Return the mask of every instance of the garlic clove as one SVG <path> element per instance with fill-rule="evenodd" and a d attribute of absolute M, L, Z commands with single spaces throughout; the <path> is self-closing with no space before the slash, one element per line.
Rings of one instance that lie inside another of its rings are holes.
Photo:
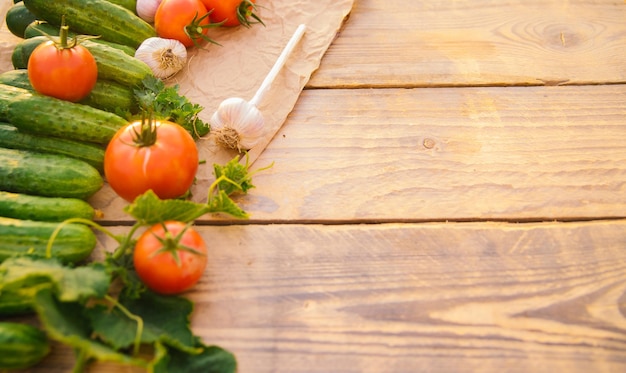
<path fill-rule="evenodd" d="M 156 77 L 165 80 L 170 78 L 180 71 L 185 65 L 187 61 L 187 49 L 180 41 L 172 39 L 168 39 L 157 37 L 152 37 L 145 40 L 137 49 L 134 56 L 148 65 Z"/>
<path fill-rule="evenodd" d="M 136 7 L 136 12 L 138 16 L 144 20 L 149 23 L 153 23 L 157 8 L 158 8 L 162 0 L 137 0 Z"/>
<path fill-rule="evenodd" d="M 263 116 L 256 106 L 240 98 L 228 98 L 222 102 L 210 120 L 211 127 L 211 131 L 215 137 L 215 141 L 222 146 L 240 151 L 250 149 L 260 142 L 265 133 L 265 124 Z"/>

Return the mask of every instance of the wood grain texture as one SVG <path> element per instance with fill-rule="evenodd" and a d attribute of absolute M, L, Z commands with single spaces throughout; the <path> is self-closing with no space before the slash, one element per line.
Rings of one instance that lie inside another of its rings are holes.
<path fill-rule="evenodd" d="M 288 225 L 208 226 L 199 228 L 211 247 L 209 267 L 198 285 L 188 296 L 197 303 L 191 326 L 208 343 L 216 343 L 236 353 L 241 373 L 314 372 L 324 373 L 473 372 L 614 372 L 626 370 L 626 220 L 608 222 L 519 224 L 490 223 L 341 225 Z M 71 352 L 61 347 L 38 372 L 67 371 Z M 132 371 L 102 364 L 89 371 L 98 372 Z M 105 238 L 102 244 L 112 246 Z"/>
<path fill-rule="evenodd" d="M 392 90 L 307 90 L 281 130 L 254 166 L 261 167 L 276 162 L 272 168 L 253 177 L 256 188 L 236 200 L 251 214 L 253 220 L 273 222 L 411 221 L 478 220 L 565 220 L 624 217 L 626 203 L 624 199 L 626 172 L 626 85 L 577 87 L 459 88 Z M 128 220 L 122 211 L 123 203 L 106 187 L 93 202 L 105 211 L 104 220 Z M 206 191 L 213 178 L 206 164 L 200 172 L 194 194 L 196 201 L 206 200 Z"/>
<path fill-rule="evenodd" d="M 586 84 L 626 82 L 626 55 L 623 44 L 626 34 L 626 5 L 623 0 L 579 0 L 575 1 L 555 0 L 528 1 L 524 0 L 495 1 L 491 0 L 423 1 L 388 0 L 357 0 L 351 16 L 340 36 L 327 52 L 320 67 L 308 84 L 309 88 L 330 87 L 401 87 Z"/>

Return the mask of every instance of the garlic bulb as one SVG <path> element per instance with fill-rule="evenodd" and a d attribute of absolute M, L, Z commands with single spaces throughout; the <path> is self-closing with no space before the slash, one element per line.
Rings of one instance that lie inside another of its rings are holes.
<path fill-rule="evenodd" d="M 144 20 L 149 23 L 153 23 L 156 11 L 162 0 L 137 0 L 136 8 L 136 12 L 138 16 Z"/>
<path fill-rule="evenodd" d="M 215 141 L 221 146 L 239 151 L 248 150 L 255 146 L 263 137 L 265 130 L 265 124 L 263 116 L 256 106 L 240 98 L 228 98 L 222 102 L 210 120 L 211 128 L 211 132 L 215 137 Z"/>
<path fill-rule="evenodd" d="M 156 77 L 165 80 L 173 76 L 181 70 L 185 66 L 187 59 L 187 52 L 186 48 L 180 41 L 172 39 L 167 39 L 156 37 L 152 37 L 145 40 L 137 49 L 134 56 L 148 65 Z"/>

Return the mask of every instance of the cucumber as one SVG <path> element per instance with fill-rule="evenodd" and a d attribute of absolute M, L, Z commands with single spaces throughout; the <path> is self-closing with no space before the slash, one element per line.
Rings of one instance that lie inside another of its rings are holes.
<path fill-rule="evenodd" d="M 135 14 L 137 14 L 136 12 L 137 0 L 106 0 L 112 3 L 118 5 L 127 9 L 131 11 Z"/>
<path fill-rule="evenodd" d="M 0 121 L 6 121 L 8 116 L 8 108 L 10 103 L 14 100 L 23 95 L 27 91 L 21 88 L 5 85 L 0 84 Z"/>
<path fill-rule="evenodd" d="M 17 289 L 9 289 L 11 290 L 3 289 L 0 293 L 0 316 L 14 316 L 32 314 L 35 312 L 34 307 L 34 296 L 30 290 L 31 289 L 24 289 L 21 288 Z"/>
<path fill-rule="evenodd" d="M 37 364 L 50 353 L 50 344 L 46 335 L 43 331 L 32 325 L 24 323 L 3 321 L 5 322 L 0 322 L 0 370 L 11 369 L 9 370 L 29 368 Z"/>
<path fill-rule="evenodd" d="M 35 134 L 21 132 L 16 128 L 9 124 L 0 122 L 0 147 L 22 150 L 30 150 L 43 153 L 55 154 L 62 155 L 81 160 L 96 168 L 101 174 L 103 171 L 104 156 L 105 150 L 101 146 L 77 141 L 51 137 L 39 136 Z"/>
<path fill-rule="evenodd" d="M 20 3 L 16 3 L 9 8 L 5 16 L 6 25 L 10 32 L 17 37 L 24 38 L 25 29 L 26 29 L 28 25 L 36 20 L 35 15 L 31 13 L 21 1 Z"/>
<path fill-rule="evenodd" d="M 118 111 L 136 113 L 138 109 L 133 90 L 115 82 L 102 79 L 99 79 L 96 84 L 87 97 L 79 102 L 95 108 L 114 113 Z M 20 69 L 16 70 L 10 70 L 0 74 L 0 84 L 4 84 L 25 89 L 34 92 L 28 77 L 28 73 L 26 69 Z"/>
<path fill-rule="evenodd" d="M 87 199 L 101 189 L 103 182 L 103 177 L 95 168 L 83 161 L 60 155 L 38 153 L 30 151 L 0 148 L 0 190 L 4 191 L 50 197 L 57 197 Z"/>
<path fill-rule="evenodd" d="M 96 216 L 96 211 L 91 205 L 83 200 L 75 198 L 47 197 L 0 191 L 0 217 L 5 217 L 18 219 L 38 221 L 61 222 L 67 219 L 74 218 L 79 218 L 91 220 Z"/>
<path fill-rule="evenodd" d="M 30 92 L 27 90 L 0 84 L 0 121 L 8 122 L 16 127 L 21 131 L 32 133 L 42 136 L 58 137 L 72 140 L 97 143 L 105 146 L 117 131 L 128 123 L 125 119 L 117 115 L 85 105 L 66 101 Z M 15 91 L 22 92 L 16 95 Z M 5 94 L 5 90 L 10 93 Z"/>
<path fill-rule="evenodd" d="M 23 0 L 26 7 L 39 19 L 45 20 L 54 25 L 60 25 L 63 16 L 65 16 L 65 21 L 71 30 L 80 34 L 97 35 L 105 40 L 136 48 L 147 38 L 156 36 L 156 30 L 148 23 L 129 10 L 105 0 Z"/>
<path fill-rule="evenodd" d="M 18 70 L 9 70 L 0 74 L 0 84 L 4 84 L 19 88 L 25 89 L 30 91 L 34 91 L 28 77 L 27 69 L 20 69 Z"/>
<path fill-rule="evenodd" d="M 90 51 L 96 61 L 98 69 L 98 80 L 108 80 L 119 83 L 124 86 L 129 90 L 140 84 L 144 78 L 152 74 L 150 67 L 142 61 L 130 56 L 118 49 L 88 40 L 86 40 L 80 43 Z M 14 49 L 11 57 L 13 65 L 15 69 L 26 69 L 28 65 L 28 59 L 35 48 L 39 45 L 49 40 L 46 36 L 36 36 L 21 41 Z"/>
<path fill-rule="evenodd" d="M 96 108 L 113 113 L 124 112 L 129 112 L 134 114 L 138 112 L 138 106 L 133 89 L 117 82 L 103 79 L 99 79 L 89 95 L 83 100 L 80 103 Z"/>
<path fill-rule="evenodd" d="M 50 24 L 44 21 L 37 20 L 29 24 L 26 28 L 24 32 L 24 38 L 31 38 L 37 36 L 58 36 L 60 31 L 58 27 Z M 89 40 L 96 43 L 102 44 L 118 49 L 122 51 L 126 54 L 130 56 L 135 56 L 136 49 L 128 46 L 119 44 L 100 39 L 99 38 Z M 70 30 L 68 34 L 71 37 L 77 35 Z"/>
<path fill-rule="evenodd" d="M 30 255 L 40 257 L 45 257 L 48 243 L 52 235 L 57 229 L 60 223 L 35 221 L 0 217 L 0 262 L 17 255 Z M 61 227 L 51 247 L 51 255 L 64 263 L 76 264 L 88 258 L 96 246 L 97 240 L 95 233 L 86 225 L 74 223 L 68 223 Z"/>

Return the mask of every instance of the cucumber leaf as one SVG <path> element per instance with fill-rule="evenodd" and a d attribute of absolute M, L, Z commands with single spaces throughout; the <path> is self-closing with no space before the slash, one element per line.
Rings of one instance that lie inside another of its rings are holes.
<path fill-rule="evenodd" d="M 189 326 L 189 320 L 193 307 L 192 303 L 184 297 L 162 296 L 147 290 L 142 293 L 140 298 L 135 298 L 120 296 L 119 303 L 134 315 L 140 317 L 143 321 L 143 331 L 141 337 L 141 343 L 151 343 L 159 342 L 190 354 L 198 354 L 201 350 L 195 346 L 195 338 Z M 94 327 L 94 331 L 100 338 L 116 348 L 125 348 L 131 346 L 134 342 L 138 324 L 115 307 L 111 311 L 104 307 L 97 307 L 90 310 L 88 314 L 92 321 Z"/>
<path fill-rule="evenodd" d="M 149 365 L 145 360 L 132 357 L 126 354 L 116 351 L 112 348 L 90 337 L 92 332 L 90 320 L 84 314 L 85 306 L 77 302 L 60 302 L 49 289 L 43 288 L 35 295 L 35 308 L 38 314 L 39 318 L 49 337 L 74 348 L 80 357 L 76 364 L 80 365 L 89 359 L 93 359 L 143 367 Z"/>
<path fill-rule="evenodd" d="M 213 345 L 209 346 L 203 345 L 198 339 L 197 346 L 202 349 L 201 353 L 192 355 L 169 348 L 167 358 L 163 359 L 156 364 L 154 370 L 155 373 L 175 373 L 180 372 L 183 366 L 185 373 L 235 373 L 237 370 L 237 364 L 235 356 L 230 352 L 218 346 Z"/>
<path fill-rule="evenodd" d="M 197 203 L 191 201 L 178 199 L 171 199 L 161 200 L 151 189 L 143 194 L 137 197 L 133 203 L 125 207 L 124 211 L 129 214 L 142 224 L 150 225 L 169 220 L 175 220 L 187 223 L 209 212 L 209 208 L 205 204 Z"/>
<path fill-rule="evenodd" d="M 246 193 L 249 189 L 254 188 L 252 181 L 252 175 L 249 171 L 249 165 L 247 161 L 244 165 L 239 162 L 239 156 L 237 156 L 224 165 L 214 164 L 213 166 L 214 170 L 214 174 L 218 183 L 217 186 L 218 189 L 224 191 L 227 196 L 237 192 Z"/>
<path fill-rule="evenodd" d="M 4 289 L 15 290 L 37 283 L 37 286 L 43 286 L 47 284 L 54 290 L 60 300 L 65 301 L 82 301 L 92 297 L 101 298 L 108 293 L 111 279 L 103 263 L 92 263 L 88 265 L 74 268 L 65 266 L 59 261 L 53 258 L 48 259 L 23 256 L 6 259 L 0 266 L 0 292 Z"/>

